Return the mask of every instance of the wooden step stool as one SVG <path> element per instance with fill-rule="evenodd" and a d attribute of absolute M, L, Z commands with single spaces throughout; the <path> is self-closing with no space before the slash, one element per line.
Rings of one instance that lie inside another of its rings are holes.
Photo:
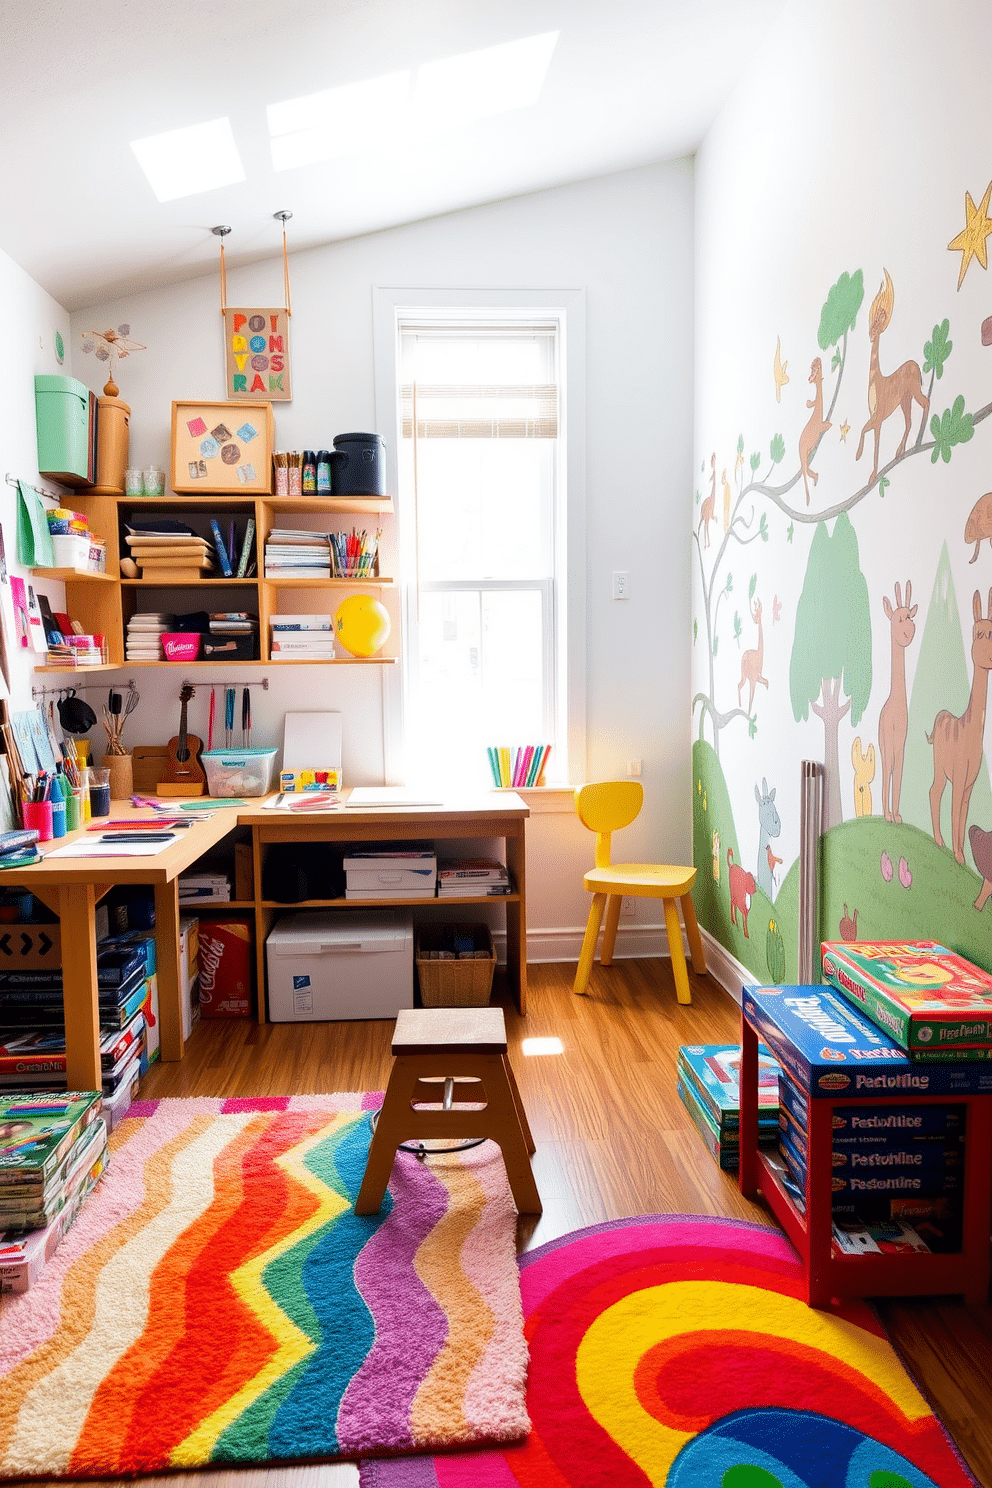
<path fill-rule="evenodd" d="M 394 1064 L 371 1142 L 365 1175 L 354 1207 L 357 1215 L 373 1214 L 380 1210 L 398 1146 L 412 1140 L 493 1139 L 501 1148 L 510 1187 L 518 1213 L 541 1214 L 542 1207 L 528 1156 L 536 1150 L 508 1059 L 504 1016 L 501 1007 L 475 1008 L 404 1009 L 399 1012 L 392 1041 Z M 426 1102 L 441 1109 L 424 1110 Z M 469 1108 L 484 1101 L 483 1109 Z"/>

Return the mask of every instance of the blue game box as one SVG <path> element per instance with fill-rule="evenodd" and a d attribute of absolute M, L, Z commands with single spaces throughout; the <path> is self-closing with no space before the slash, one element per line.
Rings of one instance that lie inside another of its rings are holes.
<path fill-rule="evenodd" d="M 992 1091 L 992 1064 L 987 1062 L 923 1064 L 907 1059 L 905 1051 L 893 1044 L 881 1030 L 837 992 L 826 986 L 743 986 L 743 1010 L 749 1022 L 795 1084 L 811 1096 L 825 1099 L 853 1097 L 891 1101 L 901 1095 L 975 1095 Z"/>

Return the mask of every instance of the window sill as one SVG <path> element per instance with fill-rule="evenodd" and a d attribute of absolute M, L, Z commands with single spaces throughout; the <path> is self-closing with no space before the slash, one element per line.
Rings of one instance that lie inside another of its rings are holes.
<path fill-rule="evenodd" d="M 563 814 L 572 815 L 576 811 L 573 787 L 553 785 L 540 787 L 517 787 L 514 793 L 520 796 L 527 804 L 532 814 Z"/>

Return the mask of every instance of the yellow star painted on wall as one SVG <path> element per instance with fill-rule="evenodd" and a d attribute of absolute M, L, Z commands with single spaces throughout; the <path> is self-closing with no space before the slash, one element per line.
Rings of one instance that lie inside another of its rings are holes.
<path fill-rule="evenodd" d="M 992 231 L 992 219 L 987 215 L 992 193 L 991 181 L 977 209 L 969 192 L 965 193 L 966 226 L 948 245 L 949 251 L 961 251 L 962 257 L 957 288 L 960 289 L 972 257 L 977 258 L 983 269 L 988 269 L 986 240 Z"/>
<path fill-rule="evenodd" d="M 846 442 L 847 435 L 850 431 L 850 426 L 846 419 L 842 425 L 841 425 L 839 430 L 841 442 Z"/>

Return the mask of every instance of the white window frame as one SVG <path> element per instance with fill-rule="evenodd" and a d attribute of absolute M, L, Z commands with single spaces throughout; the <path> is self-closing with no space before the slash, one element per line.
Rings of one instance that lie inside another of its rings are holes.
<path fill-rule="evenodd" d="M 561 464 L 564 487 L 556 530 L 556 609 L 552 630 L 565 644 L 559 646 L 553 705 L 557 718 L 558 749 L 553 751 L 547 776 L 548 784 L 565 785 L 584 780 L 586 761 L 586 705 L 585 318 L 584 290 L 460 289 L 373 286 L 373 332 L 376 430 L 385 438 L 388 489 L 397 496 L 401 418 L 399 360 L 399 327 L 402 320 L 429 316 L 434 322 L 540 320 L 557 322 L 559 368 L 564 394 L 560 411 Z M 387 782 L 404 782 L 404 727 L 413 643 L 416 637 L 415 568 L 409 560 L 413 538 L 412 523 L 397 501 L 396 521 L 403 590 L 402 665 L 384 680 L 383 713 L 384 761 Z"/>

